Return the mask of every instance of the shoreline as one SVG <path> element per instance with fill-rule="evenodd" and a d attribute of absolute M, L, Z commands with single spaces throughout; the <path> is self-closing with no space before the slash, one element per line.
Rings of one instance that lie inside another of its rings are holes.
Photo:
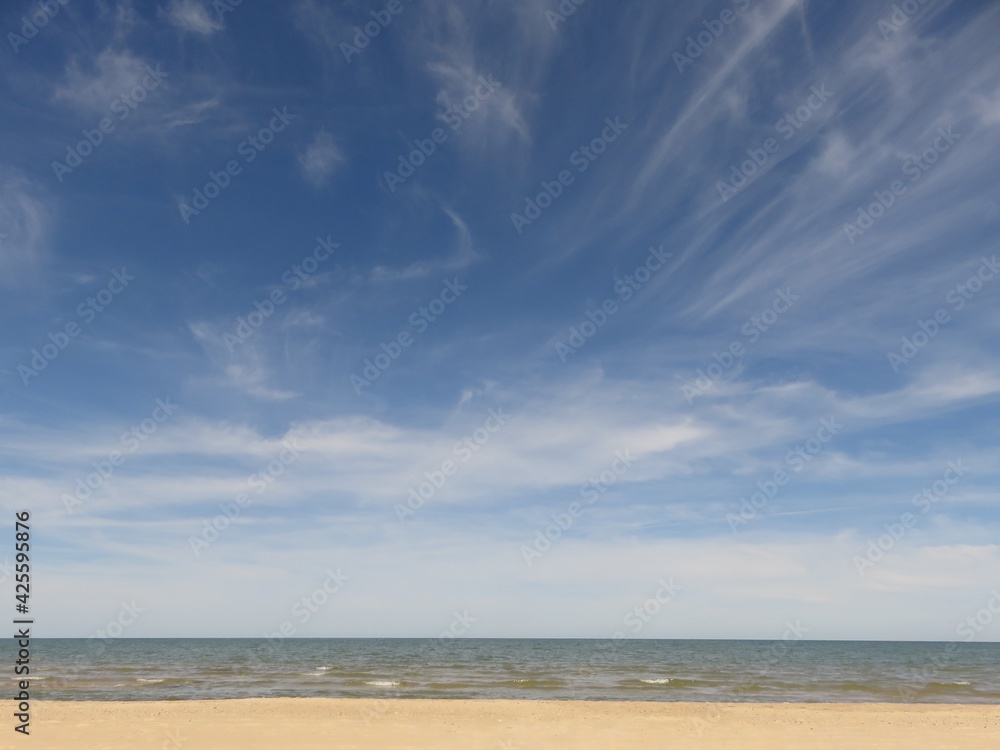
<path fill-rule="evenodd" d="M 454 699 L 290 698 L 149 701 L 31 701 L 31 743 L 34 748 L 58 750 L 87 747 L 117 749 L 149 748 L 181 750 L 293 747 L 298 748 L 416 748 L 514 750 L 554 750 L 570 747 L 580 750 L 632 748 L 641 743 L 678 748 L 911 748 L 975 750 L 1000 747 L 1000 705 L 920 703 L 718 703 Z M 13 727 L 14 702 L 5 700 L 1 705 Z M 0 748 L 16 747 L 14 733 L 9 730 Z"/>

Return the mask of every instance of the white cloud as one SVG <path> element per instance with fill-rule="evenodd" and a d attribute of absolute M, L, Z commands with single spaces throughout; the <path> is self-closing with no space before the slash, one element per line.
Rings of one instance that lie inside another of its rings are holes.
<path fill-rule="evenodd" d="M 445 274 L 466 268 L 478 260 L 482 259 L 483 255 L 474 249 L 471 232 L 465 221 L 452 209 L 445 207 L 443 211 L 447 216 L 456 230 L 457 240 L 454 252 L 448 256 L 418 261 L 401 268 L 393 268 L 381 265 L 374 266 L 369 275 L 370 282 L 391 282 L 421 278 L 432 275 Z"/>
<path fill-rule="evenodd" d="M 203 122 L 210 113 L 220 105 L 218 96 L 214 95 L 203 100 L 184 105 L 173 111 L 166 114 L 162 119 L 161 128 L 165 130 L 193 125 Z"/>
<path fill-rule="evenodd" d="M 208 36 L 224 28 L 221 19 L 213 18 L 206 7 L 197 0 L 173 0 L 166 11 L 161 10 L 161 14 L 165 16 L 170 23 L 181 30 Z"/>
<path fill-rule="evenodd" d="M 37 187 L 19 173 L 11 169 L 0 167 L 0 287 L 19 287 L 37 273 L 49 254 L 47 241 L 51 219 L 49 211 Z"/>
<path fill-rule="evenodd" d="M 267 385 L 269 375 L 262 367 L 245 364 L 235 363 L 228 365 L 225 369 L 225 373 L 230 385 L 250 395 L 264 400 L 275 401 L 287 400 L 296 396 L 295 392 L 273 388 Z"/>
<path fill-rule="evenodd" d="M 85 69 L 76 59 L 67 66 L 63 83 L 57 86 L 54 93 L 54 100 L 68 104 L 86 115 L 105 115 L 114 100 L 130 91 L 148 74 L 146 61 L 127 51 L 118 52 L 109 48 L 100 53 L 89 68 Z"/>
<path fill-rule="evenodd" d="M 63 545 L 90 544 L 99 533 L 101 547 L 138 566 L 165 569 L 137 589 L 158 606 L 145 634 L 254 635 L 273 625 L 272 607 L 242 602 L 238 620 L 224 607 L 211 607 L 198 634 L 168 614 L 177 589 L 187 586 L 197 600 L 213 601 L 212 579 L 239 587 L 235 569 L 286 590 L 310 586 L 308 577 L 332 564 L 353 575 L 353 594 L 345 590 L 336 634 L 433 635 L 438 611 L 449 613 L 456 587 L 478 593 L 462 606 L 475 606 L 482 628 L 476 635 L 601 636 L 662 576 L 672 576 L 684 588 L 669 614 L 642 633 L 650 637 L 772 637 L 786 618 L 801 617 L 813 637 L 901 637 L 899 613 L 907 613 L 906 637 L 944 637 L 965 612 L 949 599 L 958 588 L 971 600 L 996 577 L 1000 558 L 989 529 L 947 531 L 963 540 L 955 543 L 939 534 L 948 505 L 899 543 L 876 568 L 860 578 L 851 560 L 878 529 L 844 530 L 845 517 L 837 514 L 829 531 L 779 535 L 765 520 L 736 536 L 716 531 L 690 538 L 690 525 L 715 513 L 710 501 L 736 499 L 702 484 L 690 498 L 684 481 L 712 466 L 717 476 L 738 465 L 748 470 L 735 481 L 751 487 L 754 473 L 816 429 L 811 412 L 827 409 L 846 414 L 844 440 L 874 424 L 901 423 L 959 407 L 997 387 L 995 378 L 972 374 L 941 390 L 919 380 L 898 395 L 842 398 L 813 384 L 743 390 L 737 408 L 707 408 L 687 417 L 676 389 L 608 380 L 599 374 L 583 381 L 563 380 L 505 407 L 512 419 L 428 502 L 427 515 L 403 528 L 391 509 L 424 474 L 455 458 L 454 443 L 480 426 L 487 408 L 511 396 L 504 387 L 469 388 L 443 423 L 415 427 L 361 416 L 307 420 L 270 435 L 244 424 L 209 421 L 182 407 L 71 517 L 52 501 L 113 450 L 125 425 L 93 424 L 57 431 L 5 422 L 0 448 L 25 466 L 45 466 L 45 479 L 9 475 L 0 481 L 0 494 L 37 509 L 38 519 Z M 578 497 L 578 485 L 605 468 L 620 448 L 637 459 L 609 495 L 530 569 L 518 549 L 550 515 Z M 247 486 L 247 475 L 269 464 L 288 439 L 303 450 L 300 458 L 233 523 L 222 540 L 198 559 L 188 553 L 187 538 Z M 872 454 L 845 462 L 839 448 L 818 456 L 810 468 L 834 499 L 838 481 L 893 476 L 914 492 L 928 479 L 917 471 L 923 463 Z M 109 571 L 98 562 L 66 574 L 59 590 L 67 595 L 87 575 L 125 597 L 136 582 L 129 573 Z M 244 390 L 276 391 L 241 363 L 227 373 Z M 388 612 L 419 596 L 404 630 L 389 626 Z M 965 459 L 986 479 L 991 455 L 988 448 Z M 308 514 L 309 524 L 274 521 L 288 508 Z M 399 591 L 398 560 L 408 560 L 407 578 L 416 589 Z M 442 512 L 449 508 L 481 523 L 452 524 Z M 583 579 L 587 581 L 585 597 L 564 596 Z M 100 623 L 100 602 L 90 601 L 83 609 Z M 655 491 L 656 503 L 635 503 L 642 492 Z M 681 509 L 701 506 L 701 515 L 684 515 Z M 142 519 L 123 512 L 142 507 Z"/>
<path fill-rule="evenodd" d="M 834 132 L 825 139 L 822 153 L 817 159 L 816 166 L 820 171 L 839 176 L 847 172 L 856 155 L 842 132 Z"/>
<path fill-rule="evenodd" d="M 324 185 L 332 174 L 344 161 L 344 156 L 329 133 L 322 130 L 316 133 L 312 141 L 303 154 L 299 154 L 298 161 L 304 177 L 308 182 L 316 187 L 320 187 Z"/>
<path fill-rule="evenodd" d="M 230 388 L 265 401 L 283 401 L 297 396 L 295 392 L 273 387 L 269 383 L 274 378 L 265 353 L 267 347 L 261 340 L 266 338 L 266 333 L 253 329 L 248 340 L 233 335 L 234 326 L 220 327 L 204 322 L 189 324 L 190 330 L 204 351 L 213 371 L 210 382 L 225 388 Z"/>

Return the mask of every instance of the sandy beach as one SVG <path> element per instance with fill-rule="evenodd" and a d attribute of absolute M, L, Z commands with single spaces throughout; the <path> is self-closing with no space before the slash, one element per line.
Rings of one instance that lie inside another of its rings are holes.
<path fill-rule="evenodd" d="M 640 747 L 773 749 L 810 748 L 975 750 L 1000 747 L 1000 706 L 885 704 L 738 704 L 546 701 L 310 699 L 284 698 L 212 701 L 128 702 L 35 702 L 32 706 L 31 737 L 25 738 L 8 729 L 0 747 L 70 750 L 174 750 L 373 749 L 432 748 L 436 750 L 609 750 Z M 14 704 L 4 702 L 4 714 L 10 718 Z"/>

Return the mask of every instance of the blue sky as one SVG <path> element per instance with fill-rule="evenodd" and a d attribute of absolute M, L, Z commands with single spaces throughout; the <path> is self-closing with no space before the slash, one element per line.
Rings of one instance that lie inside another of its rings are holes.
<path fill-rule="evenodd" d="M 476 619 L 467 636 L 610 636 L 670 578 L 680 591 L 631 637 L 780 637 L 797 620 L 816 638 L 955 639 L 958 624 L 985 606 L 1000 575 L 998 429 L 1000 75 L 995 54 L 1000 8 L 989 2 L 870 3 L 743 0 L 690 3 L 443 0 L 383 3 L 84 2 L 6 4 L 0 159 L 0 280 L 3 310 L 0 424 L 3 511 L 32 510 L 37 634 L 90 637 L 116 618 L 124 600 L 143 609 L 125 636 L 259 636 L 272 632 L 338 568 L 347 581 L 293 633 L 312 636 L 438 636 L 460 611 Z M 1000 627 L 990 622 L 976 637 L 997 641 Z"/>

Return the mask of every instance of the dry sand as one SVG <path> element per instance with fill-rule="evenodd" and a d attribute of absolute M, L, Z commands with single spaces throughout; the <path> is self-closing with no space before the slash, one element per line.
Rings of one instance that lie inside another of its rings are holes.
<path fill-rule="evenodd" d="M 621 748 L 737 748 L 745 750 L 822 748 L 858 750 L 868 748 L 996 750 L 1000 747 L 1000 706 L 915 705 L 911 704 L 746 704 L 453 700 L 280 699 L 150 702 L 33 702 L 29 738 L 14 732 L 13 703 L 1 702 L 9 727 L 3 731 L 0 747 L 65 750 L 277 750 L 320 749 L 325 750 L 423 748 L 443 750 L 609 750 Z"/>

